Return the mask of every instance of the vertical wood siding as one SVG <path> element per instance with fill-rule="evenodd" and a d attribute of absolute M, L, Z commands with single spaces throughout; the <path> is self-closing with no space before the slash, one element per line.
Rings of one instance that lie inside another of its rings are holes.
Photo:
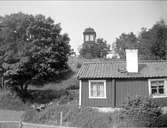
<path fill-rule="evenodd" d="M 82 97 L 81 95 L 82 100 L 81 102 L 82 106 L 86 106 L 97 107 L 114 107 L 113 104 L 113 97 L 112 93 L 113 91 L 112 80 L 106 80 L 106 94 L 107 98 L 105 99 L 89 99 L 89 92 L 88 87 L 89 89 L 88 85 L 89 87 L 88 82 L 88 80 L 82 80 Z"/>
<path fill-rule="evenodd" d="M 133 79 L 135 80 L 130 79 L 126 80 L 127 79 L 117 79 L 116 82 L 116 106 L 120 106 L 125 102 L 129 99 L 127 98 L 132 98 L 136 96 L 144 96 L 142 97 L 147 96 L 145 97 L 149 96 L 148 87 L 148 80 L 146 79 Z"/>
<path fill-rule="evenodd" d="M 123 103 L 127 102 L 128 98 L 132 98 L 136 96 L 148 97 L 149 96 L 148 85 L 148 79 L 111 79 L 107 79 L 106 82 L 106 92 L 107 98 L 105 99 L 89 99 L 89 92 L 88 87 L 89 89 L 88 80 L 82 80 L 82 84 L 81 103 L 82 106 L 101 107 L 120 107 Z M 167 98 L 154 98 L 154 101 L 158 103 L 159 105 L 163 105 L 167 106 Z M 115 83 L 115 87 L 114 85 Z"/>

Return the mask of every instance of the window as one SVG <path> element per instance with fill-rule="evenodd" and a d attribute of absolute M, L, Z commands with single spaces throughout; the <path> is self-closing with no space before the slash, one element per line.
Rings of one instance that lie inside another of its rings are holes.
<path fill-rule="evenodd" d="M 104 80 L 90 80 L 89 83 L 89 98 L 106 98 L 106 81 Z"/>
<path fill-rule="evenodd" d="M 89 41 L 89 35 L 85 35 L 85 41 Z"/>
<path fill-rule="evenodd" d="M 155 80 L 154 78 L 153 80 L 149 80 L 149 94 L 154 98 L 167 97 L 167 96 L 166 90 L 167 92 L 166 88 L 167 90 L 166 80 L 164 79 L 157 79 Z"/>
<path fill-rule="evenodd" d="M 94 41 L 94 36 L 92 35 L 90 35 L 90 41 Z"/>

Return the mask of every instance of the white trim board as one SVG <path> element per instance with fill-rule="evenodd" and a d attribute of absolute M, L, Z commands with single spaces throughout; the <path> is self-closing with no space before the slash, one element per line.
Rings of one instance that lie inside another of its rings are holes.
<path fill-rule="evenodd" d="M 81 98 L 82 88 L 82 82 L 83 81 L 79 80 L 79 106 L 81 106 L 81 100 L 82 96 Z"/>

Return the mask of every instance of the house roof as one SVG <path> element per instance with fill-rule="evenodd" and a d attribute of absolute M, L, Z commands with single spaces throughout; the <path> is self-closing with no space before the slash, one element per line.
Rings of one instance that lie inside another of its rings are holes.
<path fill-rule="evenodd" d="M 78 73 L 78 79 L 98 78 L 144 78 L 167 77 L 167 61 L 147 61 L 139 62 L 138 73 L 130 73 L 126 71 L 126 62 L 124 61 L 104 61 L 100 62 L 88 62 L 84 63 Z"/>

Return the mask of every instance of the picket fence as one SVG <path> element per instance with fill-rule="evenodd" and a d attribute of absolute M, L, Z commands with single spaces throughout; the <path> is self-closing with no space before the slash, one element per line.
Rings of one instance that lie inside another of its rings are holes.
<path fill-rule="evenodd" d="M 59 125 L 52 125 L 40 124 L 30 123 L 19 121 L 0 121 L 0 128 L 77 128 L 75 127 L 70 127 Z"/>

